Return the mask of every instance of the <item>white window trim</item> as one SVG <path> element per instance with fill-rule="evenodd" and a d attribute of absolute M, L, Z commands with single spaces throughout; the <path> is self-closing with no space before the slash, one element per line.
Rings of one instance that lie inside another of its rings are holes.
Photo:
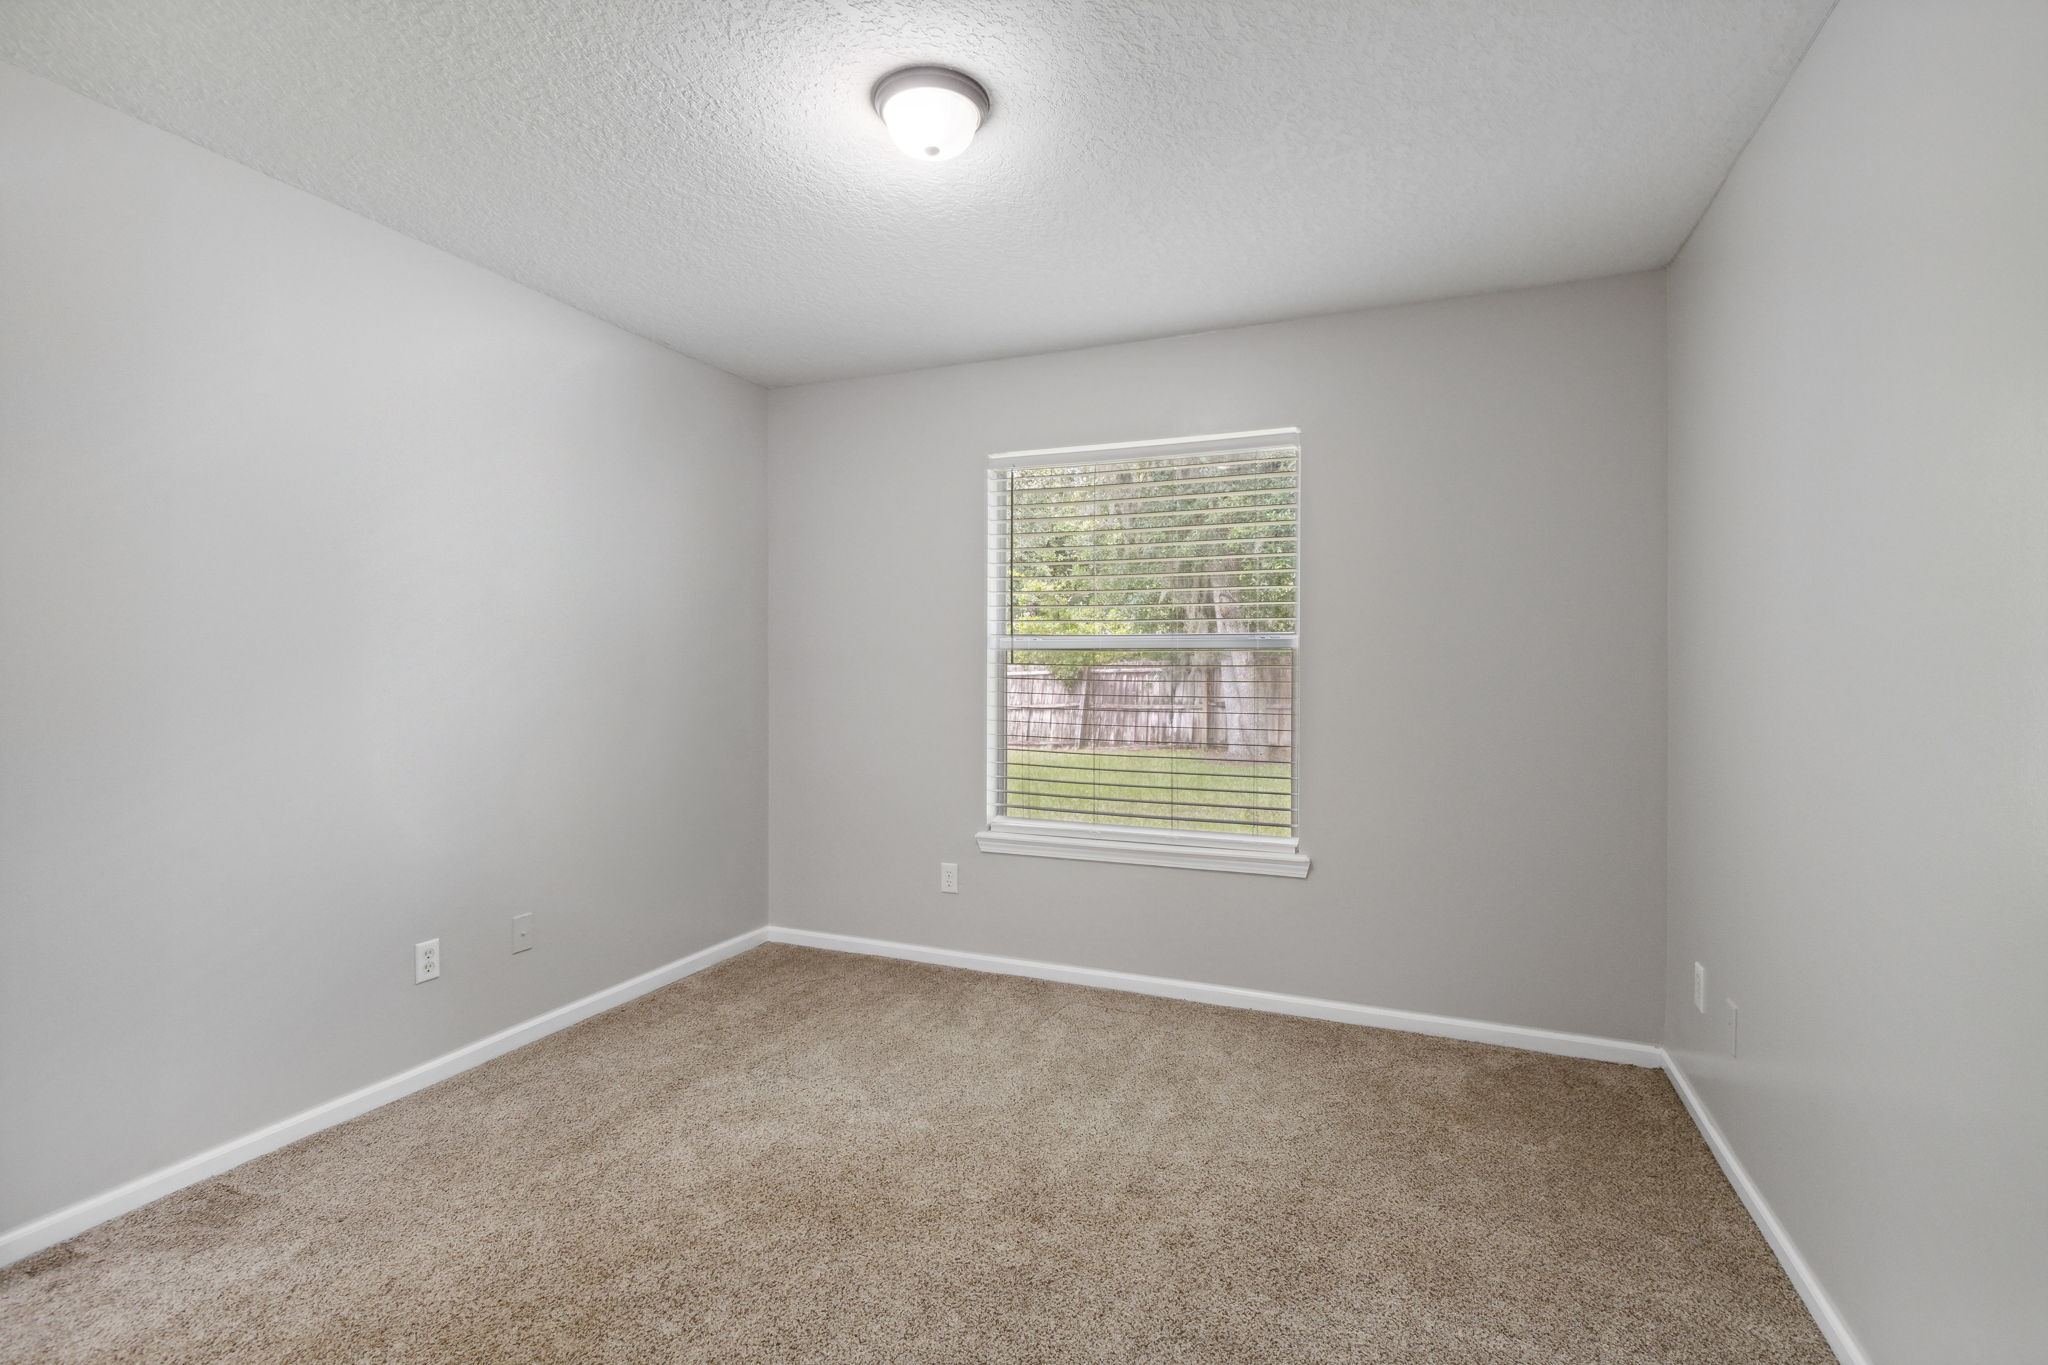
<path fill-rule="evenodd" d="M 1005 737 L 998 733 L 1001 650 L 1009 648 L 1062 648 L 1059 637 L 1019 637 L 1014 645 L 1003 633 L 1006 604 L 997 569 L 1007 570 L 1006 552 L 991 537 L 988 612 L 989 731 L 987 761 L 987 826 L 975 836 L 981 852 L 1301 878 L 1308 875 L 1312 860 L 1299 852 L 1299 838 L 1014 819 L 997 815 L 996 771 Z M 992 456 L 987 463 L 991 471 L 1021 465 L 1071 463 L 1103 463 L 1160 456 L 1228 452 L 1280 444 L 1301 445 L 1299 428 L 1286 427 L 1202 436 L 1010 452 Z M 1296 640 L 1294 636 L 1220 637 L 1242 647 Z M 1133 648 L 1153 637 L 1132 637 Z M 1161 637 L 1162 642 L 1185 643 L 1177 637 Z M 1100 647 L 1092 642 L 1071 647 Z"/>
<path fill-rule="evenodd" d="M 1310 859 L 1298 852 L 1299 839 L 1261 836 L 1205 835 L 1191 832 L 996 818 L 975 837 L 982 852 L 1305 878 L 1310 870 Z M 1159 835 L 1183 836 L 1168 841 Z"/>

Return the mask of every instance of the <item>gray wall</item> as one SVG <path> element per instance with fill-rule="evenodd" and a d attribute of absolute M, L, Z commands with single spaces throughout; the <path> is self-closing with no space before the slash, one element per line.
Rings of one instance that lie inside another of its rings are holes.
<path fill-rule="evenodd" d="M 1634 277 L 772 392 L 770 917 L 781 924 L 1641 1040 L 1659 1036 L 1663 923 L 1664 527 L 1661 279 Z M 1304 430 L 1304 641 L 1300 775 L 1304 848 L 1317 862 L 1305 881 L 978 854 L 972 839 L 984 816 L 984 456 L 1004 450 L 1281 426 Z M 937 891 L 939 861 L 962 863 L 961 893 Z"/>
<path fill-rule="evenodd" d="M 0 832 L 0 1227 L 11 1226 L 762 923 L 760 391 L 37 80 L 0 67 L 0 258 Z M 410 945 L 438 934 L 447 960 L 442 981 L 414 986 Z M 508 917 L 536 913 L 539 947 L 510 957 Z"/>
<path fill-rule="evenodd" d="M 2008 1365 L 2048 1359 L 2048 814 L 2048 182 L 2048 7 L 2037 0 L 1854 0 L 1838 8 L 1672 273 L 1672 810 L 1669 1040 L 1735 1147 L 1878 1365 Z M 1688 978 L 1695 959 L 1709 966 L 1713 1012 L 1694 1012 Z M 1728 998 L 1740 1007 L 1738 1056 L 1728 1056 Z"/>

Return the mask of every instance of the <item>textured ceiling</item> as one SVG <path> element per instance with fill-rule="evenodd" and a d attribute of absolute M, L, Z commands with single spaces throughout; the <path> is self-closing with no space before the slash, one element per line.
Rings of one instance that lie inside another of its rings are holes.
<path fill-rule="evenodd" d="M 1833 2 L 1826 0 L 577 0 L 0 0 L 0 55 L 221 153 L 728 370 L 771 385 L 892 370 L 1652 268 L 1671 258 Z M 989 86 L 995 111 L 977 143 L 956 161 L 922 165 L 895 152 L 866 102 L 874 79 L 909 62 L 957 65 Z"/>

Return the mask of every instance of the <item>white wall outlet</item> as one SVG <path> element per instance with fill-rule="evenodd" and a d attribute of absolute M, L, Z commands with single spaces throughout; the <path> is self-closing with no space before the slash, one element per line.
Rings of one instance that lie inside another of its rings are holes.
<path fill-rule="evenodd" d="M 415 978 L 416 984 L 438 979 L 441 971 L 441 955 L 439 939 L 435 938 L 415 944 Z"/>
<path fill-rule="evenodd" d="M 511 942 L 511 952 L 515 954 L 529 950 L 534 946 L 533 927 L 533 914 L 529 912 L 513 916 L 511 922 L 512 937 Z"/>
<path fill-rule="evenodd" d="M 1706 1012 L 1706 970 L 1703 964 L 1696 961 L 1693 965 L 1693 1001 L 1696 1011 L 1703 1014 Z"/>
<path fill-rule="evenodd" d="M 1724 1003 L 1728 1013 L 1728 1021 L 1726 1027 L 1728 1054 L 1731 1058 L 1740 1058 L 1740 1010 L 1736 1002 L 1731 999 L 1725 999 Z"/>
<path fill-rule="evenodd" d="M 940 866 L 940 891 L 947 893 L 957 893 L 959 889 L 958 870 L 958 863 L 942 862 Z"/>

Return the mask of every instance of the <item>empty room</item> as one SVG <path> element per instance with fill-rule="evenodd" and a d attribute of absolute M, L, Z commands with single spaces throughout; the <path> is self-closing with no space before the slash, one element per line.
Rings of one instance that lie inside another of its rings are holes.
<path fill-rule="evenodd" d="M 0 1365 L 2048 1365 L 2048 0 L 0 0 Z"/>

